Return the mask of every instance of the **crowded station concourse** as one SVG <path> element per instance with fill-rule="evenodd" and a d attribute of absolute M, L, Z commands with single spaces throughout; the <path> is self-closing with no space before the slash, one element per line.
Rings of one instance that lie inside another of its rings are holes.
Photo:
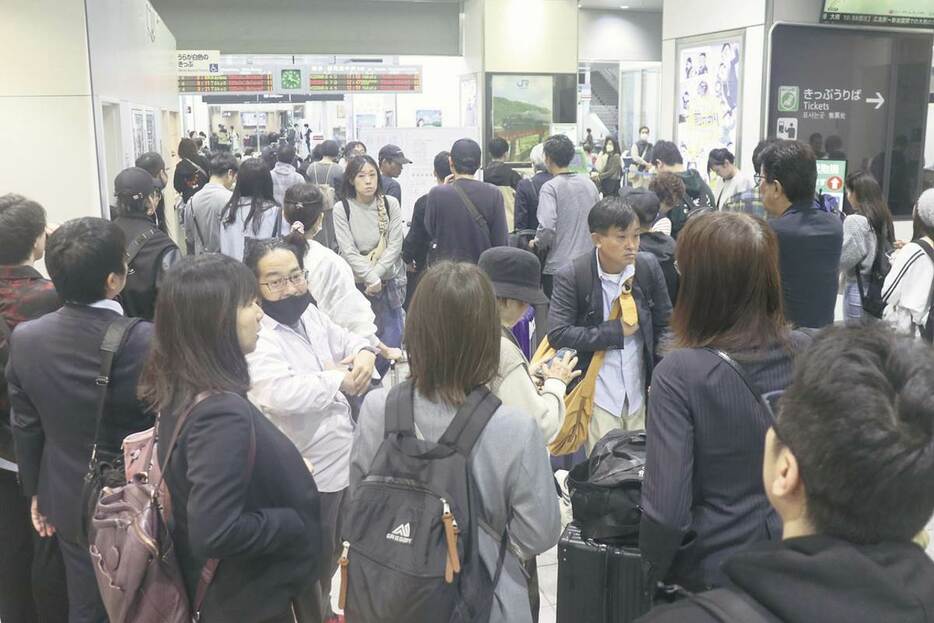
<path fill-rule="evenodd" d="M 421 3 L 348 0 L 341 9 L 314 2 L 313 20 L 282 9 L 281 33 L 253 32 L 257 40 L 217 44 L 215 27 L 235 33 L 241 16 L 211 0 L 211 25 L 178 3 L 152 0 L 143 44 L 135 41 L 128 16 L 86 0 L 92 78 L 114 68 L 100 61 L 101 23 L 125 30 L 125 58 L 143 58 L 134 45 L 165 45 L 179 62 L 165 110 L 117 97 L 118 80 L 92 82 L 94 167 L 69 167 L 59 181 L 0 174 L 0 623 L 403 623 L 934 622 L 934 177 L 924 168 L 925 134 L 834 117 L 834 130 L 791 109 L 817 96 L 786 85 L 744 91 L 739 77 L 770 69 L 778 46 L 755 29 L 721 42 L 698 21 L 676 33 L 660 19 L 697 15 L 686 0 L 610 10 L 594 1 L 542 3 L 548 19 L 528 25 L 542 49 L 533 72 L 518 63 L 529 51 L 475 24 L 506 19 L 517 0 Z M 622 22 L 677 45 L 675 56 L 639 65 L 605 35 Z M 359 24 L 344 40 L 359 56 L 323 56 L 328 41 L 297 42 L 352 15 Z M 396 55 L 378 57 L 359 33 L 401 27 L 410 42 L 382 41 Z M 30 8 L 14 12 L 15 32 L 36 31 Z M 577 56 L 557 43 L 574 14 Z M 828 37 L 861 30 L 825 22 L 809 26 Z M 871 114 L 865 90 L 850 115 Z M 907 27 L 885 34 L 908 47 L 910 32 Z M 77 141 L 70 133 L 54 143 L 66 151 Z M 448 37 L 470 44 L 452 51 L 440 40 Z"/>

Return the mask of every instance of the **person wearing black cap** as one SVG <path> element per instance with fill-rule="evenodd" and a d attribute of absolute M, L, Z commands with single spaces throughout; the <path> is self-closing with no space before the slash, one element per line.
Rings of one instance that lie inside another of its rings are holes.
<path fill-rule="evenodd" d="M 639 251 L 650 253 L 657 258 L 662 269 L 670 298 L 673 307 L 676 301 L 679 281 L 679 276 L 675 262 L 676 241 L 670 236 L 661 231 L 654 231 L 653 227 L 659 218 L 660 202 L 658 195 L 649 190 L 640 188 L 630 188 L 626 193 L 620 193 L 625 202 L 629 204 L 638 218 L 640 226 L 640 240 Z"/>
<path fill-rule="evenodd" d="M 123 232 L 127 241 L 128 272 L 126 285 L 120 299 L 127 316 L 152 320 L 159 283 L 164 272 L 182 257 L 176 243 L 157 227 L 154 217 L 161 194 L 149 172 L 139 167 L 132 167 L 121 172 L 115 179 L 115 192 L 119 216 L 113 221 Z"/>
<path fill-rule="evenodd" d="M 454 142 L 450 152 L 450 162 L 453 176 L 449 183 L 434 187 L 429 191 L 425 214 L 425 227 L 432 241 L 428 259 L 429 264 L 448 259 L 477 263 L 481 254 L 490 247 L 508 246 L 508 230 L 503 195 L 496 186 L 475 180 L 474 176 L 481 163 L 481 148 L 474 140 L 464 138 Z"/>
<path fill-rule="evenodd" d="M 400 205 L 402 205 L 401 192 L 401 186 L 395 178 L 400 177 L 404 164 L 410 164 L 413 162 L 406 158 L 401 148 L 395 145 L 390 144 L 381 148 L 378 155 L 378 160 L 382 182 L 382 189 L 385 194 L 396 198 Z"/>
<path fill-rule="evenodd" d="M 155 212 L 155 217 L 157 225 L 162 231 L 168 233 L 165 212 L 165 201 L 163 193 L 168 181 L 166 167 L 163 157 L 157 152 L 148 152 L 141 155 L 135 162 L 135 166 L 144 169 L 150 173 L 161 196 Z"/>
<path fill-rule="evenodd" d="M 541 305 L 549 302 L 540 288 L 540 262 L 533 253 L 513 247 L 495 247 L 482 252 L 478 264 L 491 280 L 497 300 L 502 330 L 500 363 L 498 373 L 490 385 L 491 391 L 507 405 L 513 406 L 532 416 L 538 424 L 546 441 L 550 442 L 561 428 L 565 413 L 564 398 L 568 384 L 581 373 L 575 370 L 577 357 L 568 353 L 562 359 L 555 358 L 541 370 L 544 381 L 540 388 L 533 378 L 529 362 L 520 348 L 511 330 L 532 305 Z"/>

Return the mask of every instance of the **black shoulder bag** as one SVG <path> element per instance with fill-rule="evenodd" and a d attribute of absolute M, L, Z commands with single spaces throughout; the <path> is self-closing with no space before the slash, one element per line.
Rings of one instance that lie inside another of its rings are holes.
<path fill-rule="evenodd" d="M 82 530 L 79 536 L 83 544 L 87 544 L 89 527 L 102 490 L 106 487 L 118 487 L 126 484 L 122 454 L 119 448 L 115 451 L 101 449 L 104 416 L 113 361 L 128 334 L 141 319 L 121 316 L 112 321 L 107 328 L 100 347 L 101 359 L 99 374 L 95 380 L 98 390 L 95 436 L 87 472 L 83 481 L 81 514 Z"/>

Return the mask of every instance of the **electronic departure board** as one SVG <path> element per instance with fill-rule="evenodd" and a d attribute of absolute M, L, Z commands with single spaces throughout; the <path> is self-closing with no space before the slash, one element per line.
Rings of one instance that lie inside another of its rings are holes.
<path fill-rule="evenodd" d="M 421 92 L 421 73 L 309 73 L 309 91 L 314 92 Z"/>
<path fill-rule="evenodd" d="M 178 87 L 180 93 L 213 93 L 236 92 L 268 92 L 273 90 L 273 74 L 218 74 L 218 75 L 178 76 Z"/>

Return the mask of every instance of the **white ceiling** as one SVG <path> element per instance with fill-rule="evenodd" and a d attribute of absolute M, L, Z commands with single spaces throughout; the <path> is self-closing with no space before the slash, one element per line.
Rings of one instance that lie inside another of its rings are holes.
<path fill-rule="evenodd" d="M 596 9 L 619 10 L 621 6 L 628 6 L 630 10 L 659 12 L 662 11 L 663 0 L 578 0 L 579 6 L 583 8 Z"/>

